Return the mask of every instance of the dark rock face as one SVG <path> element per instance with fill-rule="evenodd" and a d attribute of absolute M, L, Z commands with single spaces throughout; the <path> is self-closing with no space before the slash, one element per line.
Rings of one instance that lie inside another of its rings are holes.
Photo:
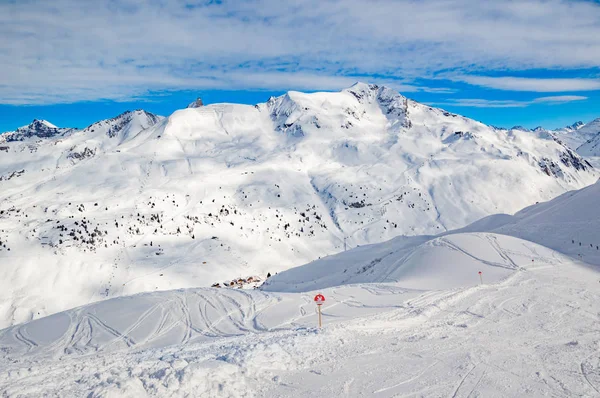
<path fill-rule="evenodd" d="M 198 108 L 203 106 L 203 102 L 201 98 L 197 98 L 196 100 L 188 105 L 187 108 Z"/>
<path fill-rule="evenodd" d="M 96 149 L 91 149 L 87 147 L 86 146 L 83 150 L 78 152 L 73 150 L 66 156 L 74 162 L 80 161 L 87 158 L 93 157 L 96 153 Z"/>
<path fill-rule="evenodd" d="M 560 177 L 564 174 L 563 173 L 559 166 L 553 161 L 549 159 L 544 157 L 538 163 L 538 164 L 542 171 L 548 175 L 549 176 Z"/>
<path fill-rule="evenodd" d="M 30 125 L 25 128 L 21 128 L 16 131 L 21 132 L 26 135 L 35 135 L 41 138 L 46 138 L 51 137 L 59 133 L 59 129 L 51 127 L 41 121 L 36 119 Z"/>
<path fill-rule="evenodd" d="M 34 137 L 45 138 L 50 138 L 58 135 L 62 135 L 75 129 L 64 128 L 60 128 L 53 126 L 42 120 L 35 119 L 32 123 L 27 126 L 19 128 L 14 132 L 6 134 L 6 142 L 18 141 L 22 141 L 28 138 Z"/>
<path fill-rule="evenodd" d="M 593 168 L 591 164 L 566 147 L 564 152 L 560 153 L 560 162 L 566 167 L 573 168 L 578 171 L 585 171 Z M 560 177 L 564 176 L 563 170 L 561 168 L 557 163 L 547 158 L 542 158 L 538 163 L 541 169 L 549 176 Z"/>
<path fill-rule="evenodd" d="M 585 125 L 582 121 L 579 121 L 571 125 L 567 127 L 573 130 L 576 130 Z"/>
<path fill-rule="evenodd" d="M 21 170 L 12 172 L 0 177 L 0 181 L 7 181 L 12 179 L 13 178 L 17 178 L 21 176 L 25 173 L 25 170 L 23 169 Z"/>
<path fill-rule="evenodd" d="M 559 139 L 555 136 L 552 136 L 555 142 L 556 142 L 564 147 L 564 151 L 560 153 L 560 160 L 564 166 L 568 167 L 572 167 L 579 171 L 585 171 L 589 169 L 593 169 L 592 165 L 587 161 L 583 159 L 580 155 L 573 151 L 568 147 Z"/>
<path fill-rule="evenodd" d="M 573 153 L 573 152 L 569 150 L 561 153 L 560 159 L 563 164 L 568 167 L 572 167 L 579 171 L 584 171 L 592 167 L 588 162 L 584 160 L 579 156 Z"/>

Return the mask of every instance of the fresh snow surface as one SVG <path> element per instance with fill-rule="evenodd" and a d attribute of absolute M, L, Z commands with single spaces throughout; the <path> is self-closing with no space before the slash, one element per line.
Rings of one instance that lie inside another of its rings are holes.
<path fill-rule="evenodd" d="M 597 396 L 600 383 L 599 329 L 597 320 L 600 309 L 597 273 L 551 250 L 512 238 L 473 235 L 474 239 L 498 238 L 499 249 L 465 242 L 461 249 L 484 258 L 477 266 L 474 260 L 462 269 L 464 256 L 459 255 L 444 264 L 412 270 L 401 283 L 347 285 L 320 290 L 328 298 L 322 310 L 324 327 L 318 331 L 312 293 L 283 293 L 207 288 L 143 294 L 107 300 L 0 331 L 0 389 L 5 397 L 72 396 L 102 397 L 187 396 L 217 397 L 396 396 L 460 397 L 475 396 Z M 425 291 L 410 288 L 413 281 L 418 286 L 432 286 L 438 289 Z M 476 270 L 483 270 L 484 284 L 480 286 Z M 442 285 L 445 277 L 452 275 L 447 288 Z"/>
<path fill-rule="evenodd" d="M 568 192 L 550 201 L 534 205 L 517 212 L 514 216 L 502 215 L 496 215 L 485 218 L 457 232 L 467 232 L 488 231 L 512 236 L 531 241 L 556 250 L 587 263 L 600 266 L 600 209 L 598 205 L 600 197 L 600 181 L 590 186 L 580 190 Z"/>
<path fill-rule="evenodd" d="M 306 292 L 346 284 L 395 282 L 415 289 L 430 290 L 458 288 L 464 286 L 466 281 L 477 282 L 479 273 L 485 265 L 486 281 L 495 282 L 508 276 L 531 260 L 531 254 L 537 250 L 521 240 L 506 236 L 480 233 L 481 234 L 457 234 L 434 238 L 425 236 L 411 237 L 400 237 L 384 243 L 362 247 L 291 269 L 274 276 L 261 288 L 266 291 Z M 514 256 L 524 257 L 515 263 Z M 546 253 L 543 257 L 552 257 L 551 253 Z M 524 244 L 529 250 L 521 250 Z M 518 254 L 508 255 L 513 252 Z"/>
<path fill-rule="evenodd" d="M 143 292 L 208 286 L 233 279 L 278 272 L 351 248 L 385 241 L 400 235 L 432 235 L 462 227 L 490 214 L 515 212 L 527 206 L 594 183 L 600 174 L 549 132 L 496 129 L 461 116 L 411 101 L 389 88 L 359 83 L 338 93 L 288 93 L 259 105 L 219 104 L 180 110 L 164 119 L 140 110 L 128 112 L 79 131 L 47 130 L 35 124 L 27 132 L 0 135 L 0 251 L 3 276 L 0 281 L 0 328 L 108 298 Z"/>
<path fill-rule="evenodd" d="M 380 397 L 413 396 L 441 397 L 596 396 L 600 394 L 600 346 L 598 268 L 579 260 L 599 261 L 588 251 L 574 259 L 563 253 L 574 253 L 572 238 L 599 237 L 598 183 L 580 191 L 567 193 L 550 202 L 534 205 L 514 215 L 497 215 L 441 236 L 400 237 L 384 243 L 361 247 L 275 275 L 261 290 L 200 288 L 148 293 L 105 300 L 0 330 L 0 392 L 7 397 L 67 396 L 106 397 L 182 396 L 237 397 L 375 396 Z M 312 300 L 318 291 L 327 297 L 322 309 L 324 328 L 316 329 L 316 307 Z M 553 249 L 520 238 L 491 232 L 502 229 L 514 235 L 524 234 L 552 245 Z"/>

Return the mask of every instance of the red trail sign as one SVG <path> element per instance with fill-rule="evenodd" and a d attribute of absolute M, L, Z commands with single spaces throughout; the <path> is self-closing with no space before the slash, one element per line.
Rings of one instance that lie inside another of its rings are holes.
<path fill-rule="evenodd" d="M 321 314 L 321 306 L 325 301 L 325 297 L 321 294 L 317 294 L 314 298 L 315 303 L 317 304 L 318 312 L 318 321 L 319 329 L 322 325 Z"/>
<path fill-rule="evenodd" d="M 318 294 L 314 297 L 314 301 L 315 301 L 317 305 L 321 305 L 325 302 L 325 298 L 322 294 Z"/>

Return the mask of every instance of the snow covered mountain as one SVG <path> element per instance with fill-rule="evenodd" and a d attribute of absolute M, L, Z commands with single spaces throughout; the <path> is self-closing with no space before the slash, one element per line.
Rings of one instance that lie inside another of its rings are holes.
<path fill-rule="evenodd" d="M 580 129 L 585 131 L 584 139 L 586 139 L 577 149 L 578 153 L 583 156 L 596 157 L 600 157 L 600 118 L 587 124 Z"/>
<path fill-rule="evenodd" d="M 257 105 L 216 104 L 179 110 L 164 120 L 139 110 L 90 126 L 84 130 L 40 140 L 32 138 L 0 144 L 0 259 L 5 277 L 0 280 L 0 324 L 5 326 L 106 298 L 148 291 L 204 286 L 234 278 L 278 272 L 355 246 L 385 241 L 399 235 L 435 234 L 464 226 L 484 216 L 501 212 L 512 213 L 526 206 L 596 182 L 599 172 L 549 132 L 497 129 L 446 111 L 414 102 L 388 88 L 359 83 L 338 93 L 290 93 Z"/>
<path fill-rule="evenodd" d="M 81 132 L 87 137 L 85 138 L 98 137 L 106 137 L 116 140 L 120 144 L 129 139 L 134 137 L 140 132 L 159 123 L 164 118 L 142 110 L 136 110 L 134 111 L 127 111 L 111 119 L 99 121 L 89 126 Z"/>
<path fill-rule="evenodd" d="M 565 127 L 565 128 L 552 131 L 554 135 L 571 148 L 577 151 L 581 156 L 599 156 L 593 154 L 594 150 L 586 149 L 590 147 L 585 145 L 588 141 L 593 140 L 600 134 L 600 117 L 586 124 L 579 122 L 575 123 L 574 125 Z"/>
<path fill-rule="evenodd" d="M 582 137 L 578 134 L 578 130 L 585 125 L 583 122 L 580 121 L 568 126 L 554 130 L 550 130 L 554 135 L 572 149 L 575 150 L 580 146 L 582 142 L 585 142 L 585 138 Z M 540 127 L 541 130 L 547 130 L 541 127 Z"/>
<path fill-rule="evenodd" d="M 34 119 L 29 125 L 18 128 L 17 130 L 0 134 L 0 143 L 15 141 L 22 141 L 33 138 L 49 138 L 64 135 L 70 132 L 76 131 L 76 129 L 66 128 L 59 128 L 45 120 Z"/>
<path fill-rule="evenodd" d="M 80 161 L 111 150 L 148 128 L 160 122 L 165 118 L 140 110 L 126 112 L 114 118 L 97 122 L 82 130 L 56 127 L 48 122 L 36 120 L 28 126 L 0 135 L 0 143 L 3 143 L 2 151 L 7 153 L 0 158 L 1 170 L 7 171 L 21 169 L 22 173 L 42 173 L 32 179 L 46 177 L 62 168 L 71 166 Z"/>
<path fill-rule="evenodd" d="M 527 208 L 513 215 L 492 215 L 465 228 L 438 236 L 399 237 L 387 242 L 361 247 L 274 275 L 262 290 L 199 288 L 147 293 L 94 303 L 0 331 L 0 389 L 6 397 L 63 396 L 118 397 L 165 396 L 247 397 L 256 396 L 499 396 L 596 396 L 600 388 L 600 355 L 598 351 L 597 315 L 600 310 L 597 269 L 588 263 L 600 265 L 597 242 L 600 232 L 600 182 L 591 186 Z M 311 300 L 318 291 L 327 297 L 322 309 L 324 328 L 316 329 L 316 306 Z"/>

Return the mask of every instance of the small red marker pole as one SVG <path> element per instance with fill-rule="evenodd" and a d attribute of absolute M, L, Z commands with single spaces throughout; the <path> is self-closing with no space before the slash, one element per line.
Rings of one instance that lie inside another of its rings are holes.
<path fill-rule="evenodd" d="M 478 273 L 480 277 L 480 281 L 482 285 L 483 284 L 482 277 L 482 273 L 480 270 Z"/>
<path fill-rule="evenodd" d="M 318 293 L 314 298 L 314 300 L 317 306 L 318 310 L 318 327 L 321 328 L 322 326 L 321 309 L 321 305 L 325 302 L 325 298 L 322 294 Z"/>

